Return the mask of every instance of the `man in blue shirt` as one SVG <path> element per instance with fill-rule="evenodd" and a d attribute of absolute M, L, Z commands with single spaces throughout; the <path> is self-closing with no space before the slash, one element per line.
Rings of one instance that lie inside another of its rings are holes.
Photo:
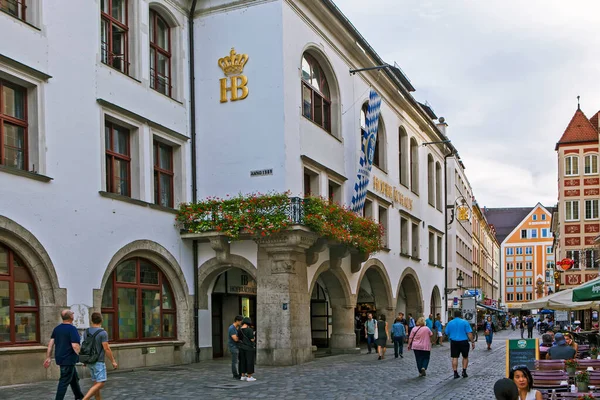
<path fill-rule="evenodd" d="M 473 339 L 472 329 L 468 321 L 462 318 L 462 313 L 459 309 L 454 312 L 454 319 L 447 323 L 445 332 L 450 341 L 452 364 L 455 379 L 460 377 L 457 371 L 459 354 L 463 356 L 462 365 L 463 365 L 462 376 L 464 378 L 468 377 L 467 372 L 469 348 L 469 341 L 471 342 L 473 350 L 475 347 L 475 342 Z"/>
<path fill-rule="evenodd" d="M 71 386 L 75 399 L 78 400 L 83 399 L 84 395 L 81 390 L 79 383 L 79 379 L 75 365 L 79 361 L 80 341 L 80 336 L 76 327 L 72 326 L 74 314 L 71 310 L 64 310 L 60 313 L 63 323 L 54 328 L 47 349 L 47 357 L 43 364 L 46 369 L 51 365 L 51 355 L 53 347 L 56 346 L 55 353 L 55 359 L 56 363 L 60 368 L 60 376 L 55 400 L 63 400 L 65 396 L 68 386 Z"/>
<path fill-rule="evenodd" d="M 377 322 L 373 317 L 372 313 L 367 313 L 367 320 L 364 325 L 365 329 L 365 337 L 367 340 L 368 354 L 371 354 L 371 345 L 377 349 L 375 342 L 375 331 L 377 328 Z"/>
<path fill-rule="evenodd" d="M 409 313 L 408 316 L 408 335 L 409 337 L 412 330 L 416 325 L 414 318 L 413 318 L 411 313 Z"/>
<path fill-rule="evenodd" d="M 432 330 L 433 335 L 431 337 L 431 342 L 433 343 L 436 338 L 436 334 L 434 332 L 433 319 L 433 315 L 431 314 L 430 313 L 428 317 L 425 321 L 427 328 L 429 328 L 431 332 Z"/>
<path fill-rule="evenodd" d="M 237 370 L 239 354 L 238 341 L 239 343 L 238 331 L 242 323 L 243 318 L 241 315 L 237 315 L 234 319 L 233 324 L 229 327 L 228 332 L 228 347 L 231 354 L 231 361 L 232 363 L 231 368 L 234 379 L 240 379 L 241 377 Z"/>

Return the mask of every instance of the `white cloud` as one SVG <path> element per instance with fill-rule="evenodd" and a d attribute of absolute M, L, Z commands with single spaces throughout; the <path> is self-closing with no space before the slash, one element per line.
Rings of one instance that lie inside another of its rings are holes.
<path fill-rule="evenodd" d="M 582 95 L 582 108 L 590 118 L 600 107 L 600 80 L 598 76 L 600 61 L 600 36 L 596 32 L 600 22 L 600 2 L 595 0 L 565 2 L 561 0 L 452 0 L 371 0 L 371 6 L 365 7 L 365 0 L 338 0 L 337 4 L 378 53 L 388 62 L 396 61 L 407 74 L 416 88 L 415 97 L 421 101 L 429 101 L 438 116 L 444 116 L 450 125 L 448 132 L 467 168 L 467 175 L 480 204 L 491 206 L 528 206 L 541 202 L 546 205 L 555 204 L 557 195 L 556 156 L 554 148 L 576 109 L 576 95 Z"/>

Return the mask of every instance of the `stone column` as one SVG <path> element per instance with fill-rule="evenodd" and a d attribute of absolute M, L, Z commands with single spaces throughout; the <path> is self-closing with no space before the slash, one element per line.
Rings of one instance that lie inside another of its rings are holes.
<path fill-rule="evenodd" d="M 330 346 L 332 354 L 338 354 L 359 353 L 360 349 L 356 345 L 356 335 L 354 327 L 354 313 L 355 307 L 352 305 L 332 305 L 332 334 L 330 338 Z"/>
<path fill-rule="evenodd" d="M 306 250 L 312 246 L 319 236 L 301 227 L 294 227 L 289 230 L 258 240 L 257 281 L 257 365 L 295 365 L 313 359 L 312 351 L 310 311 L 310 296 L 308 292 L 307 273 L 307 259 Z"/>

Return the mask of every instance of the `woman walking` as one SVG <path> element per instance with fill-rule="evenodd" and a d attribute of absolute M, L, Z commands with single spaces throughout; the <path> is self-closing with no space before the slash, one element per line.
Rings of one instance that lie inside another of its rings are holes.
<path fill-rule="evenodd" d="M 389 330 L 385 315 L 381 314 L 379 319 L 377 322 L 378 336 L 376 340 L 377 347 L 379 356 L 378 359 L 381 360 L 385 358 L 386 347 L 389 334 Z"/>
<path fill-rule="evenodd" d="M 525 318 L 524 317 L 519 319 L 519 324 L 521 335 L 522 340 L 524 337 L 524 333 L 526 325 L 525 320 Z"/>
<path fill-rule="evenodd" d="M 252 322 L 250 318 L 244 318 L 239 332 L 239 372 L 241 376 L 240 380 L 245 381 L 252 382 L 257 380 L 252 375 L 254 374 L 255 352 L 255 343 L 254 332 L 250 326 Z"/>
<path fill-rule="evenodd" d="M 421 316 L 417 321 L 415 328 L 411 331 L 408 344 L 408 350 L 413 350 L 414 352 L 418 370 L 420 376 L 425 377 L 429 362 L 431 351 L 431 340 L 432 332 L 425 324 L 425 319 Z"/>
<path fill-rule="evenodd" d="M 401 317 L 397 317 L 394 324 L 392 326 L 392 337 L 394 345 L 394 354 L 397 359 L 399 355 L 403 359 L 403 344 L 406 336 L 406 332 L 405 327 L 402 321 Z"/>
<path fill-rule="evenodd" d="M 486 321 L 484 321 L 483 327 L 488 351 L 491 350 L 491 347 L 493 339 L 494 329 L 495 327 L 492 321 L 492 320 L 491 316 L 488 316 Z"/>

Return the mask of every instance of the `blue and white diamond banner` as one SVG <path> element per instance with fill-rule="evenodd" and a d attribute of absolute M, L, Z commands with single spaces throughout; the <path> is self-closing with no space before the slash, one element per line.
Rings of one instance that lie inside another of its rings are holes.
<path fill-rule="evenodd" d="M 362 213 L 366 197 L 368 185 L 370 180 L 370 175 L 376 148 L 376 143 L 379 114 L 380 112 L 381 98 L 372 88 L 370 91 L 365 124 L 366 132 L 363 132 L 361 147 L 361 152 L 355 186 L 351 202 L 351 207 L 354 212 L 358 213 Z"/>

